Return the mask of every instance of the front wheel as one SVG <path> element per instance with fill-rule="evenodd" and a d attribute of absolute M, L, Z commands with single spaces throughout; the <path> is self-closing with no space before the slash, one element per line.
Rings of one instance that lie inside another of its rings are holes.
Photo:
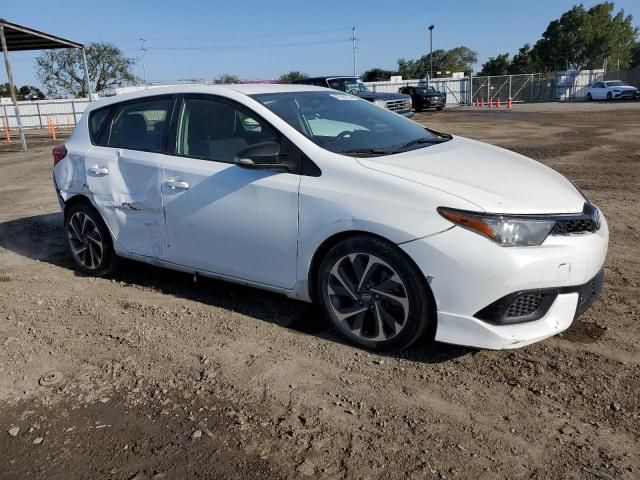
<path fill-rule="evenodd" d="M 109 232 L 102 219 L 95 209 L 83 203 L 79 203 L 70 207 L 65 216 L 65 230 L 70 251 L 75 263 L 79 270 L 86 274 L 99 277 L 107 275 L 116 268 L 116 257 Z"/>
<path fill-rule="evenodd" d="M 593 99 L 592 95 L 591 93 L 587 93 L 586 99 L 588 100 L 586 101 L 592 101 Z"/>
<path fill-rule="evenodd" d="M 398 247 L 379 238 L 366 236 L 355 236 L 340 242 L 327 253 L 320 267 L 317 281 L 323 306 L 330 323 L 344 337 L 352 342 L 370 349 L 382 351 L 393 351 L 406 348 L 420 338 L 428 328 L 435 326 L 435 312 L 434 303 L 423 275 Z"/>
<path fill-rule="evenodd" d="M 612 93 L 610 92 L 608 92 L 606 97 L 608 101 L 611 101 L 613 97 L 612 98 Z"/>

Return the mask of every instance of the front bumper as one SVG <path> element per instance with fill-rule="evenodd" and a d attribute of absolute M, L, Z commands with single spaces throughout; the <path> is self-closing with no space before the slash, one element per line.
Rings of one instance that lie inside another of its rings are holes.
<path fill-rule="evenodd" d="M 590 305 L 581 301 L 581 286 L 587 285 L 602 270 L 608 246 L 608 225 L 601 213 L 601 228 L 595 233 L 549 236 L 542 245 L 535 247 L 502 247 L 479 235 L 459 227 L 454 227 L 442 233 L 403 244 L 401 248 L 415 261 L 427 279 L 435 298 L 437 309 L 437 326 L 435 339 L 442 342 L 491 349 L 515 348 L 533 343 L 566 330 L 579 312 Z M 557 294 L 542 317 L 521 323 L 500 324 L 477 318 L 478 313 L 491 304 L 515 292 L 540 289 L 556 289 Z"/>

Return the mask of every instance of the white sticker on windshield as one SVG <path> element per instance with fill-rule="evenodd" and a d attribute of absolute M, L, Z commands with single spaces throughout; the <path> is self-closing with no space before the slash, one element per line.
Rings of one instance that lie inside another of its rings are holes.
<path fill-rule="evenodd" d="M 339 100 L 360 100 L 358 99 L 360 98 L 349 95 L 341 94 L 329 94 L 333 97 Z"/>

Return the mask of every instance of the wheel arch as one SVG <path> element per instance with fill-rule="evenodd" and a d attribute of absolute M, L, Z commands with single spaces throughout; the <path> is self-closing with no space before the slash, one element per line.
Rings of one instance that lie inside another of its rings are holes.
<path fill-rule="evenodd" d="M 79 204 L 83 204 L 89 206 L 99 214 L 99 212 L 88 197 L 84 195 L 80 194 L 76 194 L 65 201 L 64 208 L 64 217 L 66 218 L 68 212 L 71 207 Z"/>
<path fill-rule="evenodd" d="M 398 245 L 383 236 L 364 230 L 348 230 L 333 234 L 327 238 L 317 247 L 312 256 L 308 273 L 308 283 L 309 295 L 313 303 L 319 303 L 319 294 L 317 282 L 317 278 L 320 266 L 327 253 L 336 245 L 346 239 L 357 236 L 366 236 L 379 239 L 396 247 Z M 422 277 L 424 279 L 423 286 L 431 300 L 435 311 L 436 305 L 435 298 L 426 278 Z M 399 247 L 397 250 L 404 256 L 406 260 L 420 272 L 422 271 L 412 258 L 403 250 Z"/>

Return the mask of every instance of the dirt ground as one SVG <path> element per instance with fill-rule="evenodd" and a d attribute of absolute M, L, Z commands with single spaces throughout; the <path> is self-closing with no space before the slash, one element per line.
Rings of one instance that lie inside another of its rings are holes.
<path fill-rule="evenodd" d="M 575 180 L 608 217 L 611 233 L 604 296 L 564 334 L 516 351 L 483 351 L 423 342 L 400 354 L 382 356 L 347 345 L 329 331 L 318 308 L 269 293 L 191 276 L 130 262 L 110 279 L 86 278 L 75 272 L 63 241 L 62 220 L 51 183 L 51 141 L 43 134 L 32 133 L 35 146 L 27 155 L 0 146 L 0 480 L 20 478 L 72 479 L 223 478 L 429 478 L 640 479 L 640 104 L 588 105 L 516 106 L 511 112 L 474 109 L 420 114 L 416 118 L 432 128 L 494 143 L 537 159 Z"/>

